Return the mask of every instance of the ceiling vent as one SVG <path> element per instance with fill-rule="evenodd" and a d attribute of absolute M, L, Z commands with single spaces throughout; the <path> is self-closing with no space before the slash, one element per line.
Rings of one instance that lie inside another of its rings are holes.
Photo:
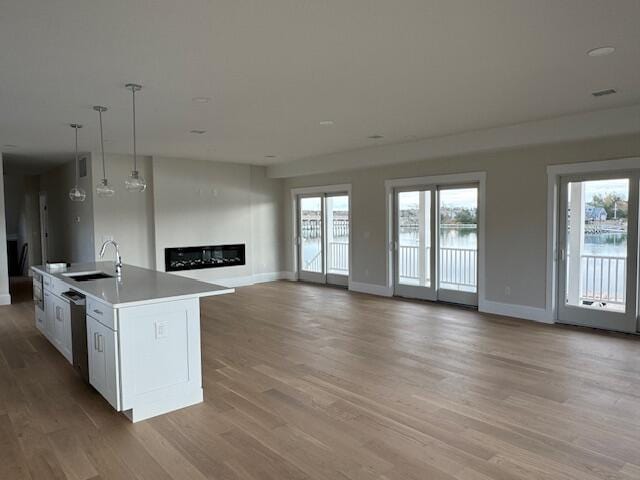
<path fill-rule="evenodd" d="M 617 93 L 616 89 L 610 88 L 611 89 L 606 89 L 593 92 L 592 93 L 593 96 L 596 97 L 600 97 Z"/>

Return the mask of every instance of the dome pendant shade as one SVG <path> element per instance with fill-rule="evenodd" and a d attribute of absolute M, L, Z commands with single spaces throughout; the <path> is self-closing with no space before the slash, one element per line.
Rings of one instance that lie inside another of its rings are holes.
<path fill-rule="evenodd" d="M 71 201 L 78 202 L 84 202 L 86 198 L 86 193 L 83 189 L 78 186 L 79 180 L 79 170 L 78 147 L 78 131 L 83 125 L 74 123 L 69 125 L 75 130 L 75 184 L 73 188 L 69 191 L 69 197 Z"/>
<path fill-rule="evenodd" d="M 132 93 L 132 114 L 133 136 L 133 169 L 130 175 L 125 182 L 125 188 L 131 192 L 144 192 L 146 189 L 146 183 L 144 179 L 139 173 L 137 166 L 136 134 L 136 111 L 135 96 L 137 91 L 141 90 L 142 86 L 137 84 L 130 83 L 126 84 L 126 88 L 130 89 Z"/>

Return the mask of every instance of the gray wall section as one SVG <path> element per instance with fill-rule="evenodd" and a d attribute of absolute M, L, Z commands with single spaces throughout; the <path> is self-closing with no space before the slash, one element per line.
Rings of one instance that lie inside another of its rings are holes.
<path fill-rule="evenodd" d="M 154 215 L 153 210 L 154 188 L 151 157 L 137 157 L 137 167 L 140 173 L 147 182 L 147 189 L 140 193 L 133 193 L 126 190 L 124 186 L 125 179 L 130 175 L 133 165 L 132 157 L 127 155 L 107 155 L 105 159 L 107 166 L 107 176 L 115 191 L 115 195 L 110 198 L 101 198 L 95 195 L 94 202 L 94 232 L 95 244 L 93 248 L 96 257 L 103 242 L 108 239 L 113 239 L 118 242 L 124 262 L 130 264 L 146 268 L 155 269 L 154 230 Z M 102 165 L 101 155 L 92 153 L 93 181 L 94 189 L 102 177 Z M 113 259 L 113 252 L 109 251 L 104 258 Z"/>
<path fill-rule="evenodd" d="M 487 172 L 486 189 L 486 275 L 485 284 L 487 300 L 511 304 L 544 308 L 546 299 L 547 203 L 547 165 L 592 161 L 635 156 L 640 156 L 640 137 L 631 135 L 604 139 L 443 158 L 329 174 L 320 174 L 286 179 L 284 188 L 285 217 L 285 270 L 293 270 L 292 257 L 293 242 L 291 188 L 348 183 L 352 183 L 352 255 L 352 281 L 382 286 L 386 285 L 386 251 L 385 180 L 389 179 L 482 171 Z M 512 288 L 509 296 L 505 292 L 505 286 Z"/>
<path fill-rule="evenodd" d="M 239 243 L 244 243 L 246 247 L 247 264 L 243 266 L 185 272 L 180 274 L 206 281 L 250 276 L 255 274 L 280 272 L 282 268 L 282 236 L 281 221 L 283 213 L 282 192 L 282 181 L 267 178 L 264 167 L 205 161 L 153 157 L 156 262 L 158 270 L 164 270 L 164 248 L 173 247 Z"/>
<path fill-rule="evenodd" d="M 90 155 L 81 155 L 87 158 L 87 175 L 79 180 L 79 186 L 85 190 L 87 196 L 84 202 L 71 202 L 68 193 L 75 183 L 75 162 L 69 162 L 51 170 L 40 176 L 40 191 L 45 192 L 47 196 L 49 238 L 48 243 L 49 261 L 87 262 L 94 260 L 94 242 L 93 191 Z"/>

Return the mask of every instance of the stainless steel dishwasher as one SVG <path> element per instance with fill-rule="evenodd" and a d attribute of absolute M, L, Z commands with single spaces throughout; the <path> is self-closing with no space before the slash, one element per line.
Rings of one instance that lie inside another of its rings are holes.
<path fill-rule="evenodd" d="M 86 315 L 86 300 L 85 296 L 75 291 L 62 292 L 62 297 L 69 302 L 69 307 L 71 327 L 73 366 L 82 378 L 88 383 L 89 379 L 88 359 L 87 338 Z"/>

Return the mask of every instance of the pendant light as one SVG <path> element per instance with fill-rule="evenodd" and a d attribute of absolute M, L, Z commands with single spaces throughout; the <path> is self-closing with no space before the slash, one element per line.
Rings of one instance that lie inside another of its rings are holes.
<path fill-rule="evenodd" d="M 146 188 L 146 182 L 137 169 L 136 135 L 136 123 L 135 96 L 136 92 L 140 90 L 143 87 L 139 84 L 127 83 L 126 88 L 130 89 L 132 93 L 133 119 L 133 169 L 129 177 L 126 179 L 125 184 L 126 189 L 131 192 L 144 192 Z"/>
<path fill-rule="evenodd" d="M 83 125 L 74 123 L 69 125 L 75 130 L 75 184 L 73 188 L 69 191 L 69 197 L 72 201 L 77 202 L 81 202 L 85 201 L 86 197 L 86 193 L 83 189 L 78 186 L 79 180 L 79 169 L 78 146 L 78 131 Z"/>
<path fill-rule="evenodd" d="M 104 150 L 103 130 L 102 117 L 102 113 L 108 110 L 107 107 L 101 106 L 94 106 L 93 109 L 99 113 L 100 141 L 101 146 L 102 164 L 103 177 L 96 187 L 96 192 L 99 197 L 105 198 L 112 197 L 115 193 L 114 189 L 108 182 L 106 172 L 106 168 Z"/>

